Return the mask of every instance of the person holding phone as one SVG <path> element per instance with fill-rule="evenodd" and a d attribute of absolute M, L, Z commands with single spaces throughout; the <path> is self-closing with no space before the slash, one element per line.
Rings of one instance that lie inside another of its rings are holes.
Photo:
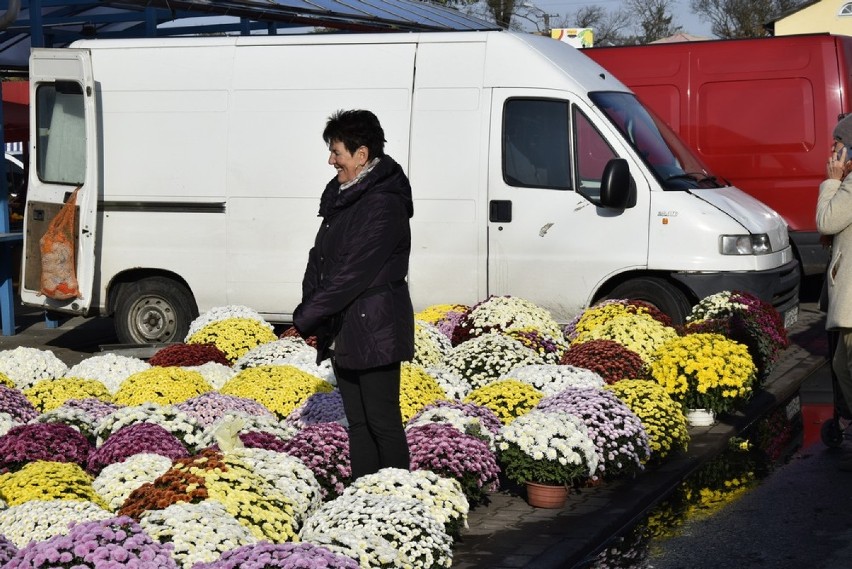
<path fill-rule="evenodd" d="M 836 376 L 839 388 L 845 402 L 852 402 L 852 179 L 849 175 L 852 169 L 848 148 L 852 143 L 852 115 L 845 115 L 834 128 L 834 138 L 826 166 L 827 179 L 820 184 L 816 215 L 817 227 L 821 235 L 831 239 L 831 255 L 825 279 L 828 299 L 825 330 L 836 333 L 837 339 L 832 360 L 832 369 Z M 844 459 L 840 464 L 841 470 L 852 470 L 852 456 Z M 849 417 L 840 417 L 840 430 L 844 431 L 852 422 Z"/>

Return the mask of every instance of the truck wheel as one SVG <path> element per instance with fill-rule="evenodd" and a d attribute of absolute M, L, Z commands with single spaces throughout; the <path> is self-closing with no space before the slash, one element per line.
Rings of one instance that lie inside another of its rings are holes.
<path fill-rule="evenodd" d="M 653 305 L 669 316 L 675 324 L 683 324 L 691 311 L 692 306 L 685 294 L 679 289 L 663 279 L 652 277 L 643 277 L 629 280 L 616 286 L 606 297 L 612 299 L 625 299 L 645 301 Z"/>
<path fill-rule="evenodd" d="M 122 285 L 118 293 L 115 316 L 115 327 L 118 338 L 122 343 L 139 344 L 182 342 L 188 332 L 190 323 L 197 315 L 197 309 L 191 292 L 182 284 L 164 277 L 151 277 Z"/>

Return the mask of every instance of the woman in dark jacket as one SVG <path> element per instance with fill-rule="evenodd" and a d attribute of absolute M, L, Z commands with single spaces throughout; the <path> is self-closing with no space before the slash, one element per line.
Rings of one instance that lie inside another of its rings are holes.
<path fill-rule="evenodd" d="M 406 281 L 411 243 L 409 219 L 414 214 L 410 184 L 400 165 L 384 153 L 384 132 L 376 116 L 367 110 L 338 111 L 329 118 L 322 136 L 330 151 L 329 164 L 337 169 L 337 176 L 328 183 L 321 197 L 319 214 L 323 219 L 309 256 L 303 282 L 303 298 L 293 315 L 294 325 L 302 337 L 317 336 L 318 361 L 331 357 L 349 425 L 350 453 L 353 479 L 386 467 L 409 469 L 409 453 L 399 405 L 400 363 L 412 359 L 414 352 L 414 329 L 413 310 Z"/>

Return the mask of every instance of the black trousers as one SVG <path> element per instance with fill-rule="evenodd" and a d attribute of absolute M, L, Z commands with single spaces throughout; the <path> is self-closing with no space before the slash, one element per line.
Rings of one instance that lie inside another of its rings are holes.
<path fill-rule="evenodd" d="M 387 467 L 409 469 L 409 451 L 402 420 L 399 401 L 400 389 L 400 363 L 361 370 L 354 370 L 333 366 L 349 426 L 349 445 L 353 480 Z"/>

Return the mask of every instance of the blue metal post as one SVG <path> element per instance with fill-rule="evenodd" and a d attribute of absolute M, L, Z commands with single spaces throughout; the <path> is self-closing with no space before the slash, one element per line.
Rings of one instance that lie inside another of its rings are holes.
<path fill-rule="evenodd" d="M 11 247 L 11 242 L 3 240 L 0 244 L 0 324 L 2 324 L 2 334 L 7 337 L 15 334 L 14 313 L 13 273 Z M 5 157 L 5 130 L 3 118 L 2 91 L 2 81 L 0 81 L 0 146 L 3 150 L 4 156 L 0 170 L 0 211 L 0 234 L 10 234 L 9 205 L 9 191 L 6 174 L 7 168 Z"/>

